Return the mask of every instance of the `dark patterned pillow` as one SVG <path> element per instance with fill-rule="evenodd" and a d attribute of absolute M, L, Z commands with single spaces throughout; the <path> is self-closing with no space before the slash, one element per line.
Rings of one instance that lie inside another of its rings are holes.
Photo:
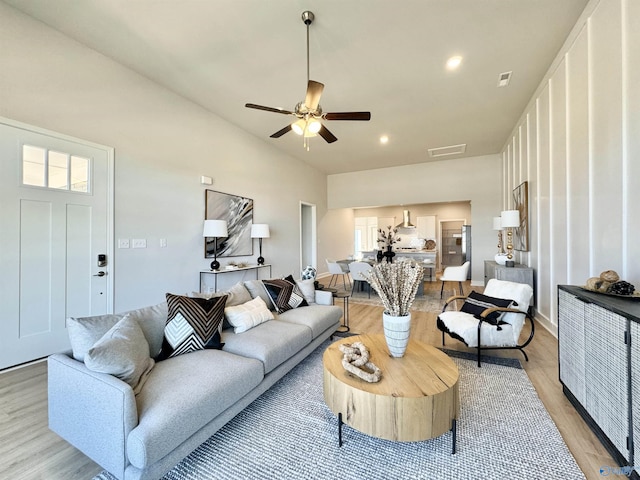
<path fill-rule="evenodd" d="M 485 295 L 472 291 L 467 298 L 461 308 L 460 311 L 472 314 L 479 318 L 483 311 L 489 308 L 498 307 L 508 308 L 515 303 L 513 300 L 506 299 L 502 299 Z M 496 311 L 488 315 L 485 319 L 488 322 L 494 325 L 498 325 L 505 322 L 499 321 L 504 313 Z"/>
<path fill-rule="evenodd" d="M 277 312 L 281 313 L 293 309 L 304 306 L 309 306 L 303 294 L 299 288 L 291 275 L 282 279 L 262 280 L 265 288 Z"/>
<path fill-rule="evenodd" d="M 223 296 L 208 299 L 180 296 L 167 293 L 168 315 L 167 321 L 164 331 L 164 337 L 162 349 L 158 359 L 160 360 L 203 349 L 221 349 L 223 345 L 219 331 L 219 327 L 224 317 L 224 309 L 227 297 Z"/>

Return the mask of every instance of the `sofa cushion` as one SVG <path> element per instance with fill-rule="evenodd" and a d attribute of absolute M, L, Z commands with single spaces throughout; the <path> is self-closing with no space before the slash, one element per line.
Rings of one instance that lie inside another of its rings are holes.
<path fill-rule="evenodd" d="M 167 293 L 168 315 L 167 323 L 164 330 L 164 338 L 162 351 L 158 359 L 163 359 L 203 349 L 221 349 L 219 327 L 224 316 L 225 296 L 208 299 L 186 297 Z"/>
<path fill-rule="evenodd" d="M 302 293 L 291 276 L 290 278 L 263 280 L 263 283 L 268 294 L 276 309 L 276 311 L 280 313 L 289 310 L 308 305 Z"/>
<path fill-rule="evenodd" d="M 292 356 L 312 341 L 312 333 L 309 327 L 276 320 L 261 324 L 241 334 L 236 334 L 227 329 L 222 332 L 223 350 L 231 353 L 259 360 L 264 364 L 264 374 L 268 373 Z"/>
<path fill-rule="evenodd" d="M 130 462 L 137 468 L 143 468 L 162 458 L 201 428 L 248 393 L 263 380 L 263 368 L 262 363 L 254 359 L 240 357 L 220 350 L 201 350 L 189 354 L 173 357 L 157 364 L 148 377 L 143 388 L 136 398 L 139 421 L 138 425 L 129 434 L 127 441 L 127 454 Z"/>
<path fill-rule="evenodd" d="M 303 280 L 296 280 L 296 284 L 303 295 L 306 301 L 310 304 L 315 303 L 315 279 L 305 279 Z"/>
<path fill-rule="evenodd" d="M 125 315 L 122 319 L 107 332 L 85 355 L 85 364 L 87 368 L 93 371 L 112 375 L 126 382 L 132 387 L 135 394 L 139 392 L 155 363 L 149 354 L 149 346 L 142 330 L 137 321 L 129 315 Z"/>
<path fill-rule="evenodd" d="M 115 325 L 124 317 L 124 314 L 107 314 L 103 315 L 86 317 L 69 317 L 66 322 L 72 353 L 74 359 L 83 362 L 87 353 L 93 346 L 100 339 Z"/>
<path fill-rule="evenodd" d="M 324 332 L 329 328 L 333 326 L 337 326 L 343 314 L 343 308 L 336 306 L 314 305 L 301 309 L 289 310 L 278 315 L 277 319 L 284 322 L 306 326 L 311 329 L 312 333 L 314 339 Z"/>
<path fill-rule="evenodd" d="M 141 308 L 127 312 L 127 314 L 136 319 L 142 330 L 149 345 L 150 355 L 153 359 L 158 356 L 162 347 L 164 335 L 164 329 L 166 325 L 168 316 L 168 307 L 166 301 L 156 305 Z"/>
<path fill-rule="evenodd" d="M 245 286 L 249 292 L 252 298 L 260 297 L 271 310 L 275 309 L 272 302 L 270 297 L 266 290 L 262 280 L 249 280 L 244 282 Z"/>
<path fill-rule="evenodd" d="M 234 327 L 234 333 L 238 334 L 246 331 L 264 322 L 274 319 L 274 315 L 268 308 L 264 301 L 259 297 L 255 298 L 243 304 L 229 307 L 225 307 L 225 317 L 230 325 Z"/>

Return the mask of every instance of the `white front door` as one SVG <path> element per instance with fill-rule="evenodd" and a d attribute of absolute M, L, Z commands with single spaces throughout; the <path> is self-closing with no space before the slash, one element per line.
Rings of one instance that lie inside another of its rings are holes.
<path fill-rule="evenodd" d="M 0 369 L 26 362 L 70 348 L 65 318 L 109 313 L 113 309 L 111 273 L 113 269 L 112 213 L 113 150 L 6 120 L 0 120 Z"/>

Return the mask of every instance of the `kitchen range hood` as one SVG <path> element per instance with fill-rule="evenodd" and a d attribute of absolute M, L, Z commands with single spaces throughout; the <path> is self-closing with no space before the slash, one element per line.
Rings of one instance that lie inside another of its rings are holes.
<path fill-rule="evenodd" d="M 410 214 L 409 210 L 404 210 L 403 213 L 403 220 L 404 221 L 397 225 L 396 224 L 396 228 L 415 228 L 415 224 L 414 226 L 410 221 Z"/>

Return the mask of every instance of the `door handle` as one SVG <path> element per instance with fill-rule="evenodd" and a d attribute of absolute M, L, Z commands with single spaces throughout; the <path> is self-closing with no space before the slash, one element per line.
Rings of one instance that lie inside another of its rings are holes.
<path fill-rule="evenodd" d="M 102 271 L 97 272 L 99 273 L 92 275 L 98 277 L 102 277 L 106 275 L 106 272 Z"/>

